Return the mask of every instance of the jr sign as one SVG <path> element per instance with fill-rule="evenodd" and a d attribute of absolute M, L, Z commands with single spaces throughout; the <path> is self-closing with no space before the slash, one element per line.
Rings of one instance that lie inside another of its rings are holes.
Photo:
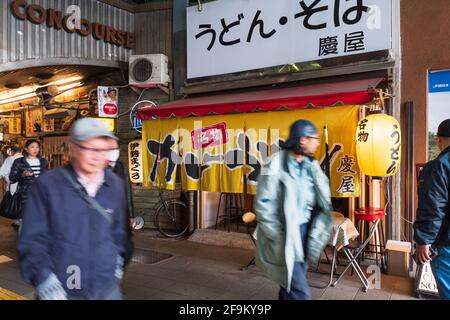
<path fill-rule="evenodd" d="M 204 9 L 200 13 L 196 6 L 188 7 L 187 13 L 188 78 L 203 77 L 301 62 L 312 61 L 342 56 L 358 54 L 387 49 L 391 49 L 391 0 L 302 0 L 281 0 L 277 1 L 257 0 L 218 0 L 204 5 Z"/>

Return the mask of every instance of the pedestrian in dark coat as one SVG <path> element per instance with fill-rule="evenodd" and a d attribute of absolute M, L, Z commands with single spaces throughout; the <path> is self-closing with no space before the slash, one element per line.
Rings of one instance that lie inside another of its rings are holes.
<path fill-rule="evenodd" d="M 436 141 L 441 152 L 437 158 L 427 163 L 420 175 L 419 182 L 419 193 L 417 213 L 414 225 L 414 239 L 416 243 L 416 256 L 419 264 L 431 262 L 431 266 L 436 282 L 441 299 L 450 300 L 450 189 L 450 118 L 439 124 Z"/>
<path fill-rule="evenodd" d="M 25 146 L 24 157 L 14 160 L 9 177 L 10 183 L 18 183 L 17 192 L 19 193 L 21 201 L 21 213 L 24 210 L 30 189 L 40 175 L 49 169 L 49 164 L 47 160 L 40 156 L 40 149 L 41 145 L 38 140 L 31 139 L 26 141 Z"/>
<path fill-rule="evenodd" d="M 124 255 L 126 238 L 125 219 L 125 195 L 120 178 L 106 168 L 106 158 L 110 148 L 110 139 L 117 139 L 102 122 L 91 118 L 84 118 L 75 122 L 72 129 L 69 148 L 71 160 L 68 166 L 51 170 L 40 177 L 31 188 L 28 203 L 23 213 L 23 227 L 20 233 L 17 247 L 22 275 L 26 282 L 35 286 L 39 299 L 48 300 L 74 299 L 79 300 L 122 300 L 121 280 L 123 276 Z"/>

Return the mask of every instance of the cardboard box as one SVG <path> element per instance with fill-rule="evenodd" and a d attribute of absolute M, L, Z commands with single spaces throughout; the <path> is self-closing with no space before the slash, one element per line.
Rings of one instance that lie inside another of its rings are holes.
<path fill-rule="evenodd" d="M 409 277 L 410 259 L 411 247 L 411 243 L 407 242 L 400 241 L 388 240 L 386 245 L 387 259 L 387 273 L 393 275 Z"/>

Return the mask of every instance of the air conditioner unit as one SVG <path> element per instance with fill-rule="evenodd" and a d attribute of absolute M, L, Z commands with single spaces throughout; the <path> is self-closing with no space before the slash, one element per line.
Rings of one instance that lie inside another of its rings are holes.
<path fill-rule="evenodd" d="M 131 55 L 129 65 L 129 84 L 133 86 L 140 87 L 151 87 L 159 85 L 167 86 L 170 81 L 168 73 L 168 57 L 163 54 L 149 54 L 147 55 Z"/>

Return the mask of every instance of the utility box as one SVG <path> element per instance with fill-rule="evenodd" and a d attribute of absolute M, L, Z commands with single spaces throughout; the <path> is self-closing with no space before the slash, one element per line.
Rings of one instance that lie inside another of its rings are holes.
<path fill-rule="evenodd" d="M 386 247 L 388 263 L 387 268 L 387 273 L 393 275 L 401 276 L 405 277 L 409 277 L 410 259 L 411 247 L 411 243 L 407 242 L 400 241 L 388 240 Z"/>

